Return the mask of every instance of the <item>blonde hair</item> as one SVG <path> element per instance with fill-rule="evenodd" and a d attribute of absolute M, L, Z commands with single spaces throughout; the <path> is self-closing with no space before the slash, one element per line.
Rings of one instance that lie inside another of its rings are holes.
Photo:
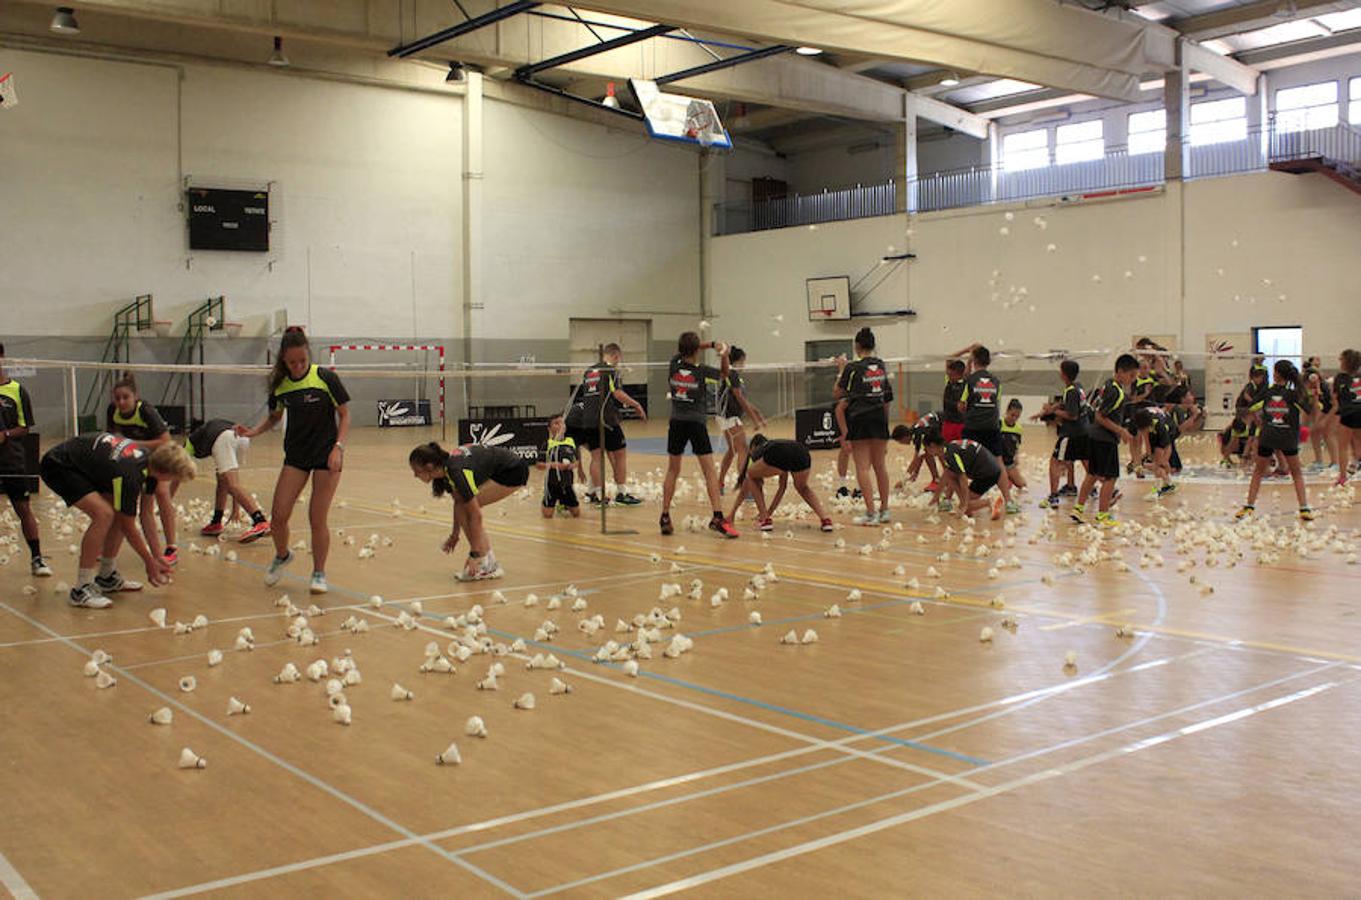
<path fill-rule="evenodd" d="M 148 463 L 149 468 L 178 481 L 193 481 L 197 474 L 197 467 L 194 461 L 180 445 L 173 443 L 162 443 L 151 452 Z"/>

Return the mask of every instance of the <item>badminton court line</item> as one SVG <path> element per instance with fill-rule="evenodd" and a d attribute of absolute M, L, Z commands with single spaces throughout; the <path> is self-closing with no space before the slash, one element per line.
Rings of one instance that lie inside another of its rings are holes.
<path fill-rule="evenodd" d="M 893 827 L 1007 793 L 1177 739 L 1291 703 L 1357 680 L 1353 678 L 1339 682 L 1331 681 L 1218 716 L 1008 781 L 978 793 L 966 794 L 857 827 L 627 895 L 642 900 L 664 896 L 872 834 Z M 917 785 L 790 821 L 535 892 L 528 894 L 532 898 L 569 890 L 807 824 L 917 792 L 924 786 Z M 1221 698 L 1201 702 L 1166 713 L 996 763 L 988 768 L 995 768 L 1082 743 L 1228 699 L 1341 665 L 1336 662 Z"/>
<path fill-rule="evenodd" d="M 2 853 L 0 853 L 0 884 L 17 900 L 38 900 L 38 895 L 18 871 Z"/>
<path fill-rule="evenodd" d="M 319 778 L 301 769 L 223 725 L 161 691 L 132 673 L 110 664 L 120 675 L 157 698 L 274 764 L 296 777 L 351 807 L 369 818 L 406 838 L 414 840 L 422 846 L 512 896 L 523 897 L 522 893 L 500 879 L 428 840 L 423 840 L 414 832 L 385 815 Z M 38 621 L 0 601 L 0 608 L 41 630 L 55 636 L 55 632 Z M 88 658 L 91 652 L 70 639 L 63 639 L 61 643 Z"/>
<path fill-rule="evenodd" d="M 819 746 L 801 746 L 794 749 L 628 787 L 535 809 L 525 810 L 480 822 L 463 825 L 422 835 L 429 840 L 442 840 L 470 833 L 486 831 L 512 824 L 703 780 L 709 778 L 823 751 Z M 416 842 L 404 839 L 305 860 L 179 889 L 155 897 L 178 897 L 265 879 L 412 846 Z M 1085 678 L 959 710 L 947 711 L 924 718 L 890 726 L 886 730 L 915 727 L 952 718 L 995 705 L 1019 702 L 1045 691 L 1065 692 L 1069 690 L 1223 649 L 1219 647 L 1207 647 L 1176 657 L 1161 658 L 1132 667 Z M 824 767 L 855 761 L 855 757 L 839 755 L 830 760 L 779 773 L 780 776 L 792 776 Z M 866 740 L 868 736 L 849 736 L 833 742 L 845 744 Z M 873 754 L 886 752 L 895 748 L 887 745 L 868 751 Z M 721 793 L 721 789 L 710 789 L 691 798 Z M 942 783 L 937 779 L 929 783 L 933 785 Z M 741 787 L 741 783 L 724 787 Z"/>

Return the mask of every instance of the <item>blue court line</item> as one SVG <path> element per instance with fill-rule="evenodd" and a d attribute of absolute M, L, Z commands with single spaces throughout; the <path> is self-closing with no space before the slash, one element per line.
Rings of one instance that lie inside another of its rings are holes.
<path fill-rule="evenodd" d="M 875 734 L 870 730 L 759 700 L 715 689 L 651 671 L 640 669 L 639 675 L 712 696 L 752 706 L 757 708 L 858 735 L 870 736 L 879 741 L 947 757 L 978 767 L 991 764 L 986 760 L 946 749 L 885 735 Z M 531 641 L 526 641 L 527 645 L 545 649 L 595 665 L 620 670 L 622 666 L 612 663 L 602 663 L 595 661 L 591 655 L 550 644 Z M 502 637 L 514 639 L 521 636 L 489 627 L 488 631 Z"/>
<path fill-rule="evenodd" d="M 759 700 L 723 691 L 647 670 L 640 670 L 640 676 L 657 680 L 680 687 L 853 734 L 871 737 L 878 741 L 954 759 L 974 767 L 990 765 L 988 760 L 914 741 L 874 733 L 870 730 Z M 588 654 L 551 644 L 526 640 L 526 645 L 544 649 L 595 665 L 621 670 L 621 666 L 611 663 L 598 663 Z M 364 600 L 369 596 L 337 585 L 336 592 Z M 523 640 L 523 636 L 489 627 L 488 631 L 504 638 Z M 443 617 L 422 611 L 418 618 L 439 622 L 443 622 Z M 306 579 L 296 575 L 284 575 L 286 579 L 306 583 Z M 388 601 L 385 605 L 401 606 L 400 601 Z M 247 567 L 263 571 L 262 567 L 247 563 Z M 888 603 L 912 601 L 888 601 Z"/>

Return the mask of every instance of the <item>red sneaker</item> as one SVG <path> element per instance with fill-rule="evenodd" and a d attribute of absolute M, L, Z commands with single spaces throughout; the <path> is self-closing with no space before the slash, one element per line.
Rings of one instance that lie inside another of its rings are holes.
<path fill-rule="evenodd" d="M 829 518 L 825 518 L 821 520 L 821 531 L 830 533 L 830 532 L 834 531 L 834 526 L 832 520 Z"/>
<path fill-rule="evenodd" d="M 271 533 L 271 526 L 267 519 L 255 524 L 239 537 L 240 543 L 251 543 Z"/>
<path fill-rule="evenodd" d="M 939 483 L 935 480 L 933 480 L 925 487 L 924 492 L 933 493 L 937 492 L 940 488 Z"/>
<path fill-rule="evenodd" d="M 163 556 L 166 563 L 173 567 L 178 565 L 178 548 L 174 546 L 167 546 L 163 552 Z"/>
<path fill-rule="evenodd" d="M 205 524 L 199 533 L 203 536 L 214 537 L 223 533 L 225 526 L 220 522 Z"/>
<path fill-rule="evenodd" d="M 770 532 L 774 530 L 773 518 L 767 517 L 759 522 L 759 527 L 762 532 Z"/>
<path fill-rule="evenodd" d="M 729 521 L 715 517 L 710 520 L 709 528 L 723 535 L 725 538 L 732 539 L 738 538 L 740 534 Z"/>

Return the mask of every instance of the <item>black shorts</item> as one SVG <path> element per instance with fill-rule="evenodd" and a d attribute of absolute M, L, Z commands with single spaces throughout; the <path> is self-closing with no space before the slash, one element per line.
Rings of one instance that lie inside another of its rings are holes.
<path fill-rule="evenodd" d="M 1169 459 L 1169 468 L 1174 472 L 1180 472 L 1183 467 L 1182 461 L 1175 443 L 1173 443 L 1172 450 Z"/>
<path fill-rule="evenodd" d="M 579 448 L 584 448 L 594 451 L 600 449 L 600 428 L 568 428 L 567 433 L 575 442 Z M 604 430 L 604 449 L 608 452 L 613 452 L 625 449 L 627 445 L 622 426 L 606 426 Z"/>
<path fill-rule="evenodd" d="M 0 492 L 9 498 L 12 503 L 18 503 L 25 502 L 30 497 L 29 482 L 30 476 L 22 471 L 18 472 L 0 472 Z"/>
<path fill-rule="evenodd" d="M 1073 436 L 1062 436 L 1057 440 L 1053 454 L 1054 459 L 1066 462 L 1074 462 L 1087 459 L 1088 453 L 1088 438 L 1084 435 L 1075 435 Z"/>
<path fill-rule="evenodd" d="M 889 435 L 887 410 L 881 407 L 859 415 L 847 417 L 847 439 L 851 441 L 864 440 L 881 440 L 888 441 Z"/>
<path fill-rule="evenodd" d="M 1341 415 L 1339 420 L 1343 427 L 1351 429 L 1361 429 L 1361 410 L 1355 410 Z"/>
<path fill-rule="evenodd" d="M 92 493 L 100 493 L 99 489 L 84 473 L 49 455 L 44 456 L 40 464 L 40 476 L 42 481 L 70 507 L 74 506 L 79 500 Z"/>
<path fill-rule="evenodd" d="M 711 442 L 705 422 L 676 420 L 669 420 L 667 447 L 668 455 L 675 456 L 683 455 L 688 445 L 693 451 L 694 455 L 699 456 L 711 455 L 713 451 Z"/>
<path fill-rule="evenodd" d="M 579 503 L 571 478 L 554 477 L 554 473 L 550 472 L 546 479 L 542 501 L 542 506 L 550 509 L 560 505 L 570 509 L 579 507 Z"/>
<path fill-rule="evenodd" d="M 762 456 L 761 461 L 774 468 L 785 472 L 794 473 L 806 471 L 811 468 L 811 455 L 808 449 L 800 444 L 780 444 L 768 448 Z"/>
<path fill-rule="evenodd" d="M 1018 447 L 1004 441 L 1003 446 L 1002 463 L 1005 468 L 1010 469 L 1016 466 L 1017 460 L 1017 453 Z"/>
<path fill-rule="evenodd" d="M 282 465 L 293 468 L 309 473 L 317 471 L 327 470 L 329 467 L 328 459 L 330 451 L 328 450 L 326 456 L 319 460 L 315 459 L 301 460 L 285 457 Z"/>
<path fill-rule="evenodd" d="M 1118 443 L 1092 440 L 1088 445 L 1087 471 L 1092 476 L 1099 479 L 1118 479 L 1120 474 L 1119 447 Z"/>
<path fill-rule="evenodd" d="M 1005 455 L 1002 443 L 1000 430 L 987 430 L 973 429 L 966 427 L 962 433 L 962 438 L 966 440 L 973 440 L 989 450 L 992 454 L 1000 459 Z"/>
<path fill-rule="evenodd" d="M 508 488 L 518 488 L 527 484 L 529 477 L 529 465 L 524 459 L 517 459 L 516 461 L 501 466 L 488 474 L 487 480 Z M 462 478 L 450 479 L 453 488 L 464 501 L 473 499 L 478 491 L 469 486 L 466 480 Z"/>
<path fill-rule="evenodd" d="M 1148 438 L 1150 450 L 1157 449 L 1164 449 L 1172 446 L 1172 439 L 1167 436 L 1159 436 L 1150 430 Z"/>
<path fill-rule="evenodd" d="M 968 489 L 974 495 L 980 497 L 996 486 L 1000 478 L 1000 472 L 986 477 L 974 479 L 969 482 Z"/>
<path fill-rule="evenodd" d="M 1298 455 L 1299 451 L 1298 445 L 1287 447 L 1271 447 L 1259 442 L 1257 449 L 1257 457 L 1267 459 L 1273 458 L 1276 453 L 1280 453 L 1287 457 L 1293 457 Z"/>

